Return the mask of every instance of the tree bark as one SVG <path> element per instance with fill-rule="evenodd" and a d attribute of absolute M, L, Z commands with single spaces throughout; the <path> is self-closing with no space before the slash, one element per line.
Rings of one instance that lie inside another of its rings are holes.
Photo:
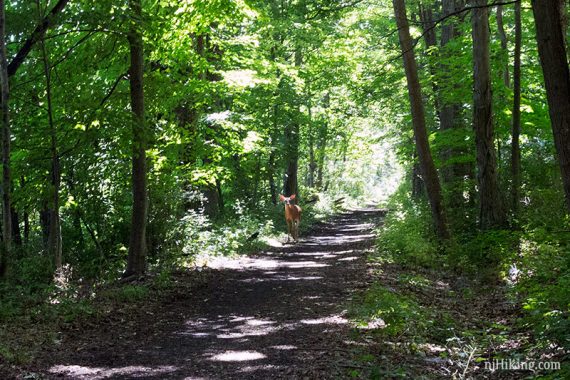
<path fill-rule="evenodd" d="M 503 8 L 502 4 L 497 6 L 496 15 L 497 28 L 498 32 L 502 50 L 504 51 L 508 58 L 508 41 L 507 35 L 505 31 L 503 19 Z M 506 87 L 510 87 L 510 79 L 508 59 L 507 60 L 503 68 L 502 74 L 504 83 Z"/>
<path fill-rule="evenodd" d="M 298 119 L 293 121 L 286 126 L 285 135 L 285 141 L 286 169 L 283 192 L 287 196 L 298 193 L 298 165 L 299 153 L 300 127 Z M 302 61 L 302 53 L 299 46 L 295 51 L 295 67 L 300 68 Z M 299 104 L 295 107 L 298 116 L 300 113 Z"/>
<path fill-rule="evenodd" d="M 11 209 L 12 227 L 12 236 L 13 242 L 16 247 L 21 247 L 22 245 L 22 238 L 19 219 L 19 215 L 17 211 L 13 208 Z"/>
<path fill-rule="evenodd" d="M 309 128 L 308 133 L 309 159 L 307 185 L 310 188 L 314 188 L 315 184 L 315 174 L 317 166 L 315 154 L 315 147 L 314 124 L 312 118 L 312 109 L 311 96 L 312 96 L 309 85 L 307 85 L 307 96 L 308 126 Z"/>
<path fill-rule="evenodd" d="M 434 56 L 437 56 L 437 50 L 433 50 L 437 45 L 437 39 L 434 19 L 433 14 L 432 5 L 426 6 L 421 3 L 419 5 L 419 17 L 421 22 L 426 48 L 426 55 L 428 58 L 428 67 L 430 75 L 435 79 L 437 72 Z M 431 82 L 433 91 L 434 105 L 439 118 L 440 117 L 441 105 L 439 97 L 439 91 L 440 92 L 437 80 L 432 80 Z"/>
<path fill-rule="evenodd" d="M 24 212 L 23 216 L 24 222 L 24 244 L 28 245 L 29 241 L 30 227 L 30 222 L 29 213 L 25 211 Z"/>
<path fill-rule="evenodd" d="M 464 180 L 465 176 L 472 176 L 473 170 L 470 164 L 447 163 L 446 161 L 452 158 L 467 153 L 462 149 L 455 147 L 448 147 L 442 153 L 443 162 L 446 162 L 442 170 L 442 180 L 444 183 L 451 184 L 451 191 L 450 200 L 452 206 L 459 207 L 463 201 L 463 189 L 459 182 Z M 461 116 L 461 104 L 443 100 L 440 99 L 441 109 L 439 113 L 440 119 L 440 128 L 442 131 L 454 129 L 459 129 L 464 127 Z M 460 34 L 456 19 L 448 19 L 442 24 L 441 35 L 442 59 L 443 63 L 440 69 L 442 73 L 442 82 L 451 82 L 452 80 L 448 74 L 449 70 L 448 65 L 444 62 L 450 57 L 445 49 L 446 45 L 451 41 L 459 36 Z M 442 0 L 443 16 L 446 17 L 464 6 L 463 1 L 453 0 Z"/>
<path fill-rule="evenodd" d="M 53 109 L 51 79 L 51 69 L 48 55 L 44 40 L 42 35 L 40 43 L 45 79 L 46 90 L 49 133 L 50 139 L 51 165 L 50 182 L 51 186 L 49 206 L 50 215 L 47 248 L 49 256 L 53 258 L 56 271 L 60 271 L 63 265 L 61 227 L 60 223 L 59 204 L 59 194 L 61 178 L 60 171 L 60 165 L 58 149 L 57 128 L 54 122 L 53 115 Z M 37 2 L 38 12 L 42 12 L 39 1 Z"/>
<path fill-rule="evenodd" d="M 494 132 L 492 114 L 492 98 L 489 53 L 489 28 L 488 15 L 487 0 L 475 0 L 473 4 L 482 7 L 473 9 L 472 16 L 473 59 L 474 71 L 474 103 L 473 124 L 476 139 L 480 208 L 479 222 L 482 229 L 487 229 L 506 226 L 506 214 L 500 194 L 497 175 L 496 156 L 494 142 Z"/>
<path fill-rule="evenodd" d="M 272 150 L 269 155 L 268 164 L 268 168 L 267 172 L 270 191 L 270 195 L 271 201 L 273 205 L 277 205 L 277 190 L 275 182 L 275 154 L 273 150 Z"/>
<path fill-rule="evenodd" d="M 43 18 L 8 65 L 5 44 L 5 1 L 2 0 L 0 6 L 2 15 L 1 16 L 0 38 L 2 41 L 0 47 L 0 79 L 1 91 L 2 129 L 2 193 L 3 221 L 2 226 L 3 236 L 8 237 L 3 239 L 3 245 L 0 254 L 0 279 L 6 271 L 7 257 L 12 249 L 12 244 L 11 240 L 12 232 L 12 226 L 10 212 L 11 208 L 11 183 L 12 185 L 10 157 L 11 150 L 10 145 L 11 133 L 9 121 L 9 78 L 15 75 L 21 64 L 25 61 L 35 43 L 43 38 L 46 32 L 53 24 L 53 18 L 62 11 L 69 0 L 59 0 L 47 16 Z"/>
<path fill-rule="evenodd" d="M 8 258 L 11 254 L 12 250 L 12 237 L 11 198 L 11 182 L 10 147 L 11 133 L 9 115 L 9 92 L 10 92 L 8 71 L 6 47 L 5 14 L 5 0 L 0 0 L 0 94 L 2 129 L 1 137 L 2 143 L 2 206 L 3 212 L 2 225 L 3 243 L 0 252 L 0 278 L 4 277 L 6 270 Z"/>
<path fill-rule="evenodd" d="M 521 155 L 519 137 L 520 137 L 521 123 L 520 117 L 521 113 L 520 109 L 521 99 L 521 56 L 522 34 L 521 9 L 521 2 L 515 3 L 515 46 L 514 57 L 513 80 L 513 97 L 512 132 L 511 159 L 511 167 L 512 185 L 511 189 L 512 213 L 515 219 L 517 218 L 519 206 L 520 190 Z"/>
<path fill-rule="evenodd" d="M 425 122 L 425 114 L 422 102 L 422 95 L 417 70 L 417 66 L 414 54 L 405 7 L 404 0 L 393 0 L 394 11 L 399 32 L 399 36 L 403 57 L 404 64 L 408 85 L 408 90 L 410 101 L 414 134 L 418 156 L 428 197 L 430 204 L 436 232 L 438 238 L 444 240 L 450 237 L 443 203 L 438 175 L 431 155 Z"/>
<path fill-rule="evenodd" d="M 543 70 L 553 135 L 562 177 L 567 210 L 570 214 L 570 73 L 567 60 L 562 16 L 559 1 L 545 0 L 533 0 L 532 4 L 536 27 L 536 35 L 540 59 Z"/>
<path fill-rule="evenodd" d="M 143 79 L 143 70 L 144 58 L 142 32 L 141 28 L 142 10 L 141 0 L 130 0 L 129 5 L 132 17 L 128 38 L 130 49 L 130 89 L 132 116 L 132 131 L 133 135 L 132 146 L 132 186 L 133 202 L 130 241 L 127 266 L 123 277 L 144 274 L 146 267 L 146 240 L 147 206 L 146 149 L 147 141 L 145 122 Z"/>

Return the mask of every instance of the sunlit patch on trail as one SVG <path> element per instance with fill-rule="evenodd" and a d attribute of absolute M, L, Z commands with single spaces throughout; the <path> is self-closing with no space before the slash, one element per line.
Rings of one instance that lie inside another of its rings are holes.
<path fill-rule="evenodd" d="M 302 324 L 311 325 L 326 324 L 335 325 L 342 324 L 346 324 L 350 322 L 346 319 L 338 315 L 332 315 L 334 316 L 322 317 L 324 318 L 308 319 L 304 319 L 299 322 Z"/>
<path fill-rule="evenodd" d="M 311 281 L 320 280 L 324 278 L 321 276 L 301 276 L 279 275 L 275 275 L 268 278 L 251 278 L 240 280 L 238 282 L 251 283 L 257 283 L 273 281 Z"/>
<path fill-rule="evenodd" d="M 129 366 L 114 368 L 92 367 L 73 365 L 57 365 L 50 368 L 49 372 L 53 374 L 61 374 L 69 376 L 76 379 L 88 379 L 93 380 L 104 379 L 116 376 L 129 376 L 138 377 L 142 376 L 168 374 L 176 371 L 178 367 L 170 366 L 160 366 L 155 368 L 140 366 Z"/>
<path fill-rule="evenodd" d="M 274 346 L 270 346 L 269 348 L 279 350 L 293 350 L 297 349 L 297 346 L 291 345 L 278 345 Z"/>
<path fill-rule="evenodd" d="M 338 259 L 340 261 L 353 261 L 358 259 L 358 257 L 354 256 L 349 256 L 351 257 L 347 257 Z"/>
<path fill-rule="evenodd" d="M 274 332 L 279 329 L 274 321 L 266 319 L 262 319 L 250 317 L 232 315 L 227 317 L 219 316 L 217 318 L 210 320 L 203 318 L 185 322 L 189 330 L 178 333 L 181 335 L 190 336 L 197 338 L 202 338 L 215 337 L 218 339 L 238 339 L 252 337 L 264 336 Z"/>
<path fill-rule="evenodd" d="M 216 269 L 232 269 L 236 270 L 243 269 L 268 269 L 291 268 L 319 268 L 328 266 L 328 264 L 323 263 L 319 263 L 315 261 L 282 261 L 277 259 L 265 258 L 245 258 L 235 259 L 224 257 L 214 257 L 208 263 L 208 267 Z"/>
<path fill-rule="evenodd" d="M 240 374 L 241 373 L 254 373 L 260 371 L 275 370 L 273 371 L 279 370 L 283 370 L 284 366 L 270 365 L 264 364 L 266 365 L 246 366 L 245 366 L 239 369 Z"/>
<path fill-rule="evenodd" d="M 238 362 L 258 360 L 267 358 L 265 357 L 267 356 L 263 354 L 256 351 L 225 351 L 224 353 L 216 354 L 208 359 L 214 361 L 227 362 Z"/>
<path fill-rule="evenodd" d="M 283 247 L 283 243 L 277 239 L 272 237 L 269 237 L 261 240 L 269 246 L 275 248 L 279 248 Z"/>

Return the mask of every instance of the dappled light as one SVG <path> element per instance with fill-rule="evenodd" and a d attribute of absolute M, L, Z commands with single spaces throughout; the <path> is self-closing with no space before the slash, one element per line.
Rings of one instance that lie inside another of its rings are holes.
<path fill-rule="evenodd" d="M 227 362 L 237 362 L 252 361 L 266 358 L 266 356 L 258 352 L 252 351 L 228 351 L 223 353 L 214 355 L 208 359 L 214 361 Z"/>
<path fill-rule="evenodd" d="M 49 372 L 53 374 L 66 375 L 76 379 L 89 379 L 93 380 L 106 379 L 114 377 L 131 377 L 156 376 L 157 378 L 168 376 L 169 373 L 175 372 L 178 368 L 171 366 L 148 367 L 146 366 L 129 366 L 113 368 L 97 367 L 91 367 L 75 365 L 57 365 L 50 368 Z"/>
<path fill-rule="evenodd" d="M 0 379 L 198 379 L 469 379 L 570 378 L 570 1 L 554 0 L 34 0 L 0 1 Z"/>
<path fill-rule="evenodd" d="M 219 282 L 209 285 L 207 289 L 187 295 L 182 303 L 172 305 L 174 318 L 168 332 L 149 340 L 137 350 L 136 358 L 116 356 L 112 366 L 93 366 L 86 363 L 107 362 L 107 351 L 96 345 L 79 360 L 70 364 L 53 363 L 51 373 L 88 378 L 103 378 L 107 376 L 137 376 L 141 374 L 153 378 L 218 378 L 235 377 L 237 373 L 247 374 L 256 378 L 269 378 L 288 369 L 294 378 L 297 366 L 321 355 L 338 344 L 339 350 L 345 350 L 344 337 L 351 325 L 338 303 L 339 298 L 345 299 L 358 281 L 364 258 L 359 252 L 373 243 L 372 234 L 366 233 L 382 213 L 373 209 L 339 215 L 333 223 L 322 224 L 296 244 L 273 249 L 252 257 L 214 259 L 208 263 L 213 271 L 222 275 Z M 328 338 L 327 347 L 321 346 L 320 340 L 325 334 Z"/>

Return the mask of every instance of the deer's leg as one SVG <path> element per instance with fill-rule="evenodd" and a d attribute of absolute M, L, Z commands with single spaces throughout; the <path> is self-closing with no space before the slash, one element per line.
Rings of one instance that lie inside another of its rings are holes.
<path fill-rule="evenodd" d="M 293 226 L 293 222 L 291 220 L 287 220 L 287 231 L 288 229 L 287 242 L 291 241 L 290 240 L 290 236 L 293 236 L 293 230 L 292 232 Z"/>

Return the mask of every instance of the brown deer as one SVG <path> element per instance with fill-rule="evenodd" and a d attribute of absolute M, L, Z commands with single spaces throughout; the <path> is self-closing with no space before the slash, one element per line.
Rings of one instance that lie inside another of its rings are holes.
<path fill-rule="evenodd" d="M 287 197 L 280 195 L 279 197 L 281 202 L 284 202 L 285 206 L 285 218 L 287 223 L 288 235 L 287 242 L 289 242 L 290 236 L 296 241 L 298 240 L 300 219 L 301 219 L 301 207 L 291 202 L 296 198 L 296 194 L 292 194 L 291 196 Z"/>

